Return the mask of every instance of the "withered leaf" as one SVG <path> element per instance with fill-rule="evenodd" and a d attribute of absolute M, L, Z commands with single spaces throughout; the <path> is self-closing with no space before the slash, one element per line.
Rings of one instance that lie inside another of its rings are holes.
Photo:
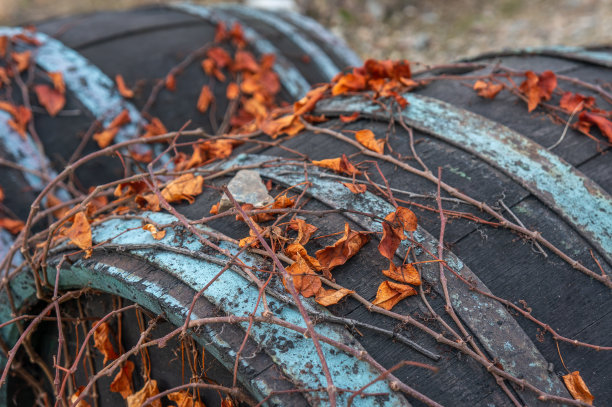
<path fill-rule="evenodd" d="M 317 161 L 312 161 L 312 164 L 320 167 L 330 169 L 336 172 L 345 174 L 353 176 L 361 174 L 352 163 L 351 164 L 345 154 L 343 154 L 342 157 L 330 159 L 326 159 Z"/>
<path fill-rule="evenodd" d="M 364 129 L 356 132 L 355 135 L 357 141 L 365 147 L 370 150 L 378 153 L 383 155 L 384 149 L 384 140 L 380 139 L 375 139 L 375 135 L 372 131 L 368 129 Z"/>
<path fill-rule="evenodd" d="M 322 288 L 316 295 L 315 299 L 317 303 L 324 306 L 328 306 L 337 304 L 341 299 L 350 294 L 354 292 L 354 291 L 344 288 L 338 290 L 332 289 L 326 289 Z"/>
<path fill-rule="evenodd" d="M 293 264 L 286 268 L 287 272 L 292 276 L 293 284 L 296 290 L 304 297 L 310 297 L 316 295 L 322 287 L 319 276 L 312 270 L 304 259 L 298 254 L 297 254 L 295 262 Z M 286 287 L 286 282 L 283 278 L 283 282 Z"/>
<path fill-rule="evenodd" d="M 71 404 L 75 403 L 83 391 L 85 387 L 84 386 L 80 386 L 75 393 L 70 396 L 70 402 Z M 77 407 L 91 407 L 89 403 L 82 399 L 74 406 Z"/>
<path fill-rule="evenodd" d="M 283 134 L 286 134 L 292 137 L 299 133 L 304 128 L 304 124 L 302 123 L 297 115 L 291 114 L 273 120 L 265 118 L 260 127 L 262 131 L 274 139 Z"/>
<path fill-rule="evenodd" d="M 3 35 L 1 36 L 0 37 L 0 58 L 4 58 L 6 56 L 6 52 L 8 44 L 8 36 L 4 35 Z"/>
<path fill-rule="evenodd" d="M 165 88 L 171 91 L 175 91 L 176 89 L 176 79 L 174 75 L 175 74 L 168 74 L 165 79 Z"/>
<path fill-rule="evenodd" d="M 575 111 L 579 112 L 586 108 L 590 108 L 594 106 L 595 102 L 594 97 L 587 97 L 579 93 L 565 92 L 562 96 L 560 103 L 560 107 L 564 110 L 569 113 L 573 113 Z"/>
<path fill-rule="evenodd" d="M 167 129 L 158 117 L 153 117 L 148 124 L 144 125 L 144 129 L 146 132 L 143 137 L 151 137 L 161 135 L 168 133 Z"/>
<path fill-rule="evenodd" d="M 47 111 L 51 117 L 55 117 L 64 107 L 66 103 L 66 97 L 62 93 L 48 85 L 43 84 L 34 86 L 34 91 L 39 102 Z"/>
<path fill-rule="evenodd" d="M 364 184 L 348 183 L 342 182 L 342 186 L 343 185 L 348 188 L 351 192 L 355 194 L 359 194 L 363 193 L 367 190 L 367 186 Z"/>
<path fill-rule="evenodd" d="M 228 66 L 232 63 L 232 59 L 228 52 L 224 49 L 220 47 L 211 47 L 206 53 L 207 57 L 214 61 L 216 66 L 220 68 L 224 68 Z"/>
<path fill-rule="evenodd" d="M 92 234 L 90 225 L 84 212 L 79 212 L 75 214 L 73 223 L 69 229 L 64 233 L 70 240 L 74 244 L 86 252 L 85 258 L 89 258 L 92 253 Z"/>
<path fill-rule="evenodd" d="M 226 95 L 227 99 L 231 100 L 235 99 L 239 96 L 240 92 L 240 88 L 239 87 L 235 82 L 230 82 L 232 83 L 229 83 L 226 89 Z"/>
<path fill-rule="evenodd" d="M 101 132 L 94 133 L 93 138 L 97 143 L 100 148 L 106 148 L 111 144 L 119 130 L 119 128 L 110 128 L 102 130 Z"/>
<path fill-rule="evenodd" d="M 138 195 L 135 198 L 135 202 L 139 207 L 141 209 L 156 212 L 160 211 L 160 204 L 159 199 L 157 195 L 153 193 L 148 193 L 150 194 Z"/>
<path fill-rule="evenodd" d="M 151 224 L 147 224 L 142 227 L 142 229 L 143 229 L 150 232 L 152 236 L 155 240 L 160 240 L 164 238 L 166 234 L 166 230 L 158 230 L 155 225 Z"/>
<path fill-rule="evenodd" d="M 382 271 L 383 274 L 389 278 L 393 279 L 402 283 L 415 285 L 417 286 L 421 285 L 421 279 L 418 272 L 415 267 L 411 264 L 404 264 L 399 268 L 391 261 L 389 268 Z"/>
<path fill-rule="evenodd" d="M 369 235 L 361 232 L 351 230 L 348 223 L 345 223 L 344 235 L 332 245 L 318 251 L 314 254 L 324 269 L 328 271 L 340 265 L 344 264 L 352 257 L 369 241 L 370 237 Z"/>
<path fill-rule="evenodd" d="M 255 73 L 260 69 L 255 59 L 251 53 L 243 50 L 240 50 L 235 53 L 234 59 L 234 63 L 231 70 L 238 71 L 247 71 Z"/>
<path fill-rule="evenodd" d="M 8 231 L 8 232 L 12 234 L 16 234 L 20 232 L 23 228 L 26 225 L 21 220 L 17 220 L 8 218 L 0 218 L 0 229 L 4 229 Z"/>
<path fill-rule="evenodd" d="M 387 215 L 384 222 L 382 222 L 383 230 L 383 235 L 379 244 L 378 249 L 382 255 L 391 261 L 401 241 L 407 238 L 406 237 L 403 231 L 415 231 L 417 226 L 417 219 L 415 214 L 410 209 L 403 207 L 398 207 L 395 211 Z"/>
<path fill-rule="evenodd" d="M 605 136 L 608 140 L 608 142 L 612 143 L 612 122 L 604 117 L 594 113 L 584 111 L 579 114 L 578 129 L 589 136 L 590 134 L 590 129 L 593 124 L 597 126 L 600 130 L 603 136 Z"/>
<path fill-rule="evenodd" d="M 590 392 L 586 384 L 580 375 L 579 371 L 575 371 L 563 376 L 563 380 L 570 393 L 574 399 L 582 401 L 592 406 L 594 400 L 594 396 Z"/>
<path fill-rule="evenodd" d="M 504 87 L 504 83 L 493 83 L 489 81 L 477 80 L 473 87 L 479 96 L 490 99 L 493 99 Z"/>
<path fill-rule="evenodd" d="M 202 176 L 195 176 L 191 173 L 183 175 L 169 183 L 161 192 L 162 196 L 169 202 L 177 202 L 183 200 L 187 200 L 190 204 L 196 201 L 194 197 L 202 193 L 202 189 L 204 180 Z"/>
<path fill-rule="evenodd" d="M 339 117 L 342 123 L 350 123 L 356 121 L 360 116 L 360 112 L 355 112 L 350 115 L 340 115 Z"/>
<path fill-rule="evenodd" d="M 347 92 L 364 90 L 366 87 L 366 78 L 362 75 L 355 73 L 347 73 L 339 77 L 336 82 L 332 88 L 332 95 L 336 96 Z"/>
<path fill-rule="evenodd" d="M 117 88 L 121 96 L 125 98 L 133 98 L 134 96 L 134 91 L 127 87 L 124 80 L 123 76 L 119 74 L 118 73 L 115 77 L 115 81 L 117 86 Z"/>
<path fill-rule="evenodd" d="M 311 269 L 318 271 L 322 271 L 322 267 L 317 259 L 308 255 L 307 251 L 301 244 L 297 243 L 290 243 L 285 249 L 285 254 L 290 258 L 296 262 L 298 255 L 306 262 Z M 327 278 L 331 278 L 331 275 L 328 271 L 326 274 L 324 270 L 324 273 Z"/>
<path fill-rule="evenodd" d="M 103 364 L 106 364 L 108 361 L 116 359 L 118 356 L 114 349 L 114 348 L 110 339 L 111 333 L 110 325 L 106 322 L 102 322 L 97 328 L 94 332 L 94 346 L 102 353 L 104 357 Z"/>
<path fill-rule="evenodd" d="M 120 393 L 123 398 L 125 399 L 133 393 L 132 375 L 134 368 L 134 363 L 128 360 L 123 365 L 118 373 L 115 377 L 110 386 L 110 391 Z"/>
<path fill-rule="evenodd" d="M 290 222 L 289 225 L 290 228 L 298 231 L 298 235 L 294 242 L 302 245 L 306 245 L 310 239 L 313 233 L 319 229 L 315 226 L 307 223 L 302 219 L 296 218 Z"/>
<path fill-rule="evenodd" d="M 61 93 L 61 94 L 65 94 L 65 83 L 63 78 L 63 74 L 60 72 L 48 72 L 47 74 L 51 80 L 53 84 L 54 89 Z"/>
<path fill-rule="evenodd" d="M 416 291 L 413 287 L 388 281 L 384 281 L 378 288 L 376 297 L 372 304 L 387 310 L 390 310 L 403 299 L 409 296 L 416 295 Z"/>
<path fill-rule="evenodd" d="M 179 391 L 168 394 L 168 399 L 176 403 L 178 407 L 205 407 L 204 403 L 198 400 L 194 400 L 194 399 L 189 391 Z"/>
<path fill-rule="evenodd" d="M 201 90 L 197 103 L 197 109 L 202 113 L 203 113 L 207 111 L 211 103 L 214 99 L 214 96 L 211 91 L 208 85 L 204 85 Z"/>
<path fill-rule="evenodd" d="M 294 115 L 299 116 L 312 111 L 316 105 L 317 102 L 322 98 L 325 93 L 329 88 L 329 85 L 323 85 L 309 91 L 303 98 L 294 104 Z"/>
<path fill-rule="evenodd" d="M 126 401 L 128 407 L 141 407 L 147 399 L 156 395 L 159 394 L 158 386 L 156 380 L 149 379 L 139 391 L 127 397 Z M 162 402 L 158 399 L 149 404 L 149 406 L 154 407 L 162 407 Z"/>
<path fill-rule="evenodd" d="M 525 74 L 526 78 L 524 82 L 520 85 L 519 90 L 528 98 L 528 111 L 531 112 L 537 107 L 542 100 L 549 100 L 553 92 L 557 85 L 557 79 L 555 74 L 551 71 L 544 71 L 542 74 L 538 75 L 531 71 L 527 71 Z"/>

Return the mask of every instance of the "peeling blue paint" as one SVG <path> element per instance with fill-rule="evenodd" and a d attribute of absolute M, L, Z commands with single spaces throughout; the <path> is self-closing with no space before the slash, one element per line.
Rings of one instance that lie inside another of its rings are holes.
<path fill-rule="evenodd" d="M 310 88 L 309 83 L 295 67 L 295 66 L 284 57 L 273 44 L 258 34 L 255 30 L 234 17 L 227 14 L 217 8 L 204 6 L 188 3 L 176 3 L 167 5 L 168 7 L 205 19 L 214 23 L 222 21 L 229 26 L 237 22 L 241 24 L 245 37 L 251 46 L 260 54 L 274 54 L 276 57 L 276 62 L 273 68 L 278 75 L 282 85 L 293 98 L 297 99 L 302 97 L 307 93 Z"/>
<path fill-rule="evenodd" d="M 526 137 L 484 117 L 436 99 L 416 94 L 407 93 L 403 95 L 410 104 L 402 112 L 403 119 L 408 125 L 474 154 L 517 181 L 569 223 L 586 239 L 593 245 L 608 262 L 612 263 L 612 198 L 598 185 L 562 159 Z M 326 99 L 318 104 L 317 110 L 320 114 L 341 111 L 359 111 L 363 114 L 378 115 L 379 106 L 360 97 Z"/>
<path fill-rule="evenodd" d="M 332 79 L 340 70 L 321 48 L 298 31 L 295 27 L 281 19 L 269 13 L 237 4 L 221 4 L 215 7 L 215 8 L 236 13 L 244 17 L 256 19 L 279 31 L 282 36 L 292 41 L 304 54 L 310 58 L 318 70 L 325 76 L 328 81 Z"/>

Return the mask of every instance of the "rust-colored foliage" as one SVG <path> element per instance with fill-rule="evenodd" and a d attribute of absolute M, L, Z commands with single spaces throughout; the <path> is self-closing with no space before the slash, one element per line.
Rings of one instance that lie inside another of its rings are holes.
<path fill-rule="evenodd" d="M 51 80 L 54 88 L 56 90 L 62 94 L 65 94 L 65 83 L 63 78 L 63 74 L 60 72 L 48 72 L 47 74 Z"/>
<path fill-rule="evenodd" d="M 383 229 L 383 236 L 379 244 L 378 249 L 382 255 L 391 261 L 401 241 L 407 238 L 403 232 L 411 232 L 416 230 L 417 224 L 417 219 L 415 214 L 410 209 L 402 207 L 398 207 L 395 212 L 388 214 L 385 218 L 385 222 L 382 223 Z"/>
<path fill-rule="evenodd" d="M 24 106 L 15 106 L 8 102 L 4 101 L 0 101 L 0 110 L 3 110 L 9 113 L 13 118 L 8 122 L 9 126 L 19 133 L 22 138 L 25 139 L 27 132 L 27 126 L 29 122 L 32 118 L 32 113 L 29 109 Z"/>
<path fill-rule="evenodd" d="M 310 297 L 316 295 L 322 287 L 319 276 L 311 269 L 306 261 L 297 253 L 295 262 L 293 264 L 286 268 L 287 272 L 292 276 L 293 284 L 296 290 L 304 297 Z M 286 282 L 284 279 L 283 282 L 286 287 Z"/>
<path fill-rule="evenodd" d="M 168 74 L 165 79 L 165 83 L 164 83 L 167 90 L 174 91 L 176 90 L 176 78 L 174 74 Z"/>
<path fill-rule="evenodd" d="M 70 396 L 70 404 L 74 404 L 79 397 L 83 391 L 85 387 L 84 386 L 80 386 L 75 393 Z M 75 406 L 76 407 L 91 407 L 89 403 L 84 400 L 80 400 Z"/>
<path fill-rule="evenodd" d="M 335 267 L 345 264 L 353 256 L 369 241 L 370 237 L 369 235 L 361 232 L 351 230 L 348 223 L 345 223 L 344 235 L 332 245 L 320 250 L 315 253 L 317 259 L 325 271 L 329 271 Z"/>
<path fill-rule="evenodd" d="M 404 264 L 399 268 L 391 261 L 389 268 L 382 271 L 383 274 L 389 278 L 398 281 L 402 283 L 416 285 L 416 286 L 421 285 L 421 279 L 418 272 L 415 267 L 411 264 Z"/>
<path fill-rule="evenodd" d="M 318 271 L 322 271 L 323 269 L 318 260 L 308 254 L 305 248 L 301 244 L 297 243 L 293 243 L 288 245 L 285 249 L 285 254 L 290 258 L 296 262 L 298 255 L 306 262 L 311 269 Z M 327 278 L 331 278 L 331 274 L 328 272 L 326 274 L 324 270 L 324 273 Z"/>
<path fill-rule="evenodd" d="M 319 229 L 315 226 L 307 223 L 302 219 L 296 218 L 290 222 L 289 225 L 290 228 L 298 231 L 298 235 L 294 242 L 302 245 L 306 245 L 310 239 L 313 233 Z"/>
<path fill-rule="evenodd" d="M 65 95 L 59 91 L 45 84 L 39 84 L 34 86 L 34 90 L 36 94 L 37 98 L 40 103 L 52 117 L 56 116 L 62 109 L 66 103 Z"/>
<path fill-rule="evenodd" d="M 381 139 L 375 139 L 375 135 L 372 131 L 368 129 L 364 129 L 356 132 L 355 135 L 357 141 L 362 145 L 368 149 L 377 153 L 382 154 L 384 153 L 384 146 L 385 142 Z"/>
<path fill-rule="evenodd" d="M 167 129 L 158 117 L 153 117 L 148 124 L 143 126 L 145 133 L 142 137 L 151 137 L 161 135 L 168 133 Z M 147 162 L 151 160 L 149 159 Z"/>
<path fill-rule="evenodd" d="M 292 137 L 299 133 L 304 128 L 304 124 L 300 120 L 299 116 L 293 114 L 289 114 L 276 119 L 272 119 L 268 118 L 263 120 L 260 127 L 262 131 L 274 139 L 281 135 L 286 134 Z"/>
<path fill-rule="evenodd" d="M 191 173 L 183 175 L 169 183 L 161 192 L 162 196 L 169 202 L 178 202 L 182 200 L 186 200 L 191 204 L 195 201 L 194 197 L 202 193 L 203 182 L 204 180 L 202 176 L 195 176 Z"/>
<path fill-rule="evenodd" d="M 586 384 L 580 375 L 579 371 L 575 371 L 563 376 L 563 380 L 567 388 L 574 399 L 579 400 L 588 404 L 592 405 L 594 400 L 594 396 L 590 392 Z"/>
<path fill-rule="evenodd" d="M 169 400 L 175 402 L 178 407 L 205 407 L 204 403 L 198 400 L 195 400 L 189 391 L 179 391 L 177 392 L 173 392 L 167 395 Z"/>
<path fill-rule="evenodd" d="M 230 82 L 232 83 L 229 83 L 226 89 L 226 95 L 227 99 L 232 100 L 233 100 L 239 97 L 240 93 L 240 89 L 238 85 L 234 82 Z"/>
<path fill-rule="evenodd" d="M 327 289 L 321 288 L 316 295 L 315 299 L 318 304 L 325 306 L 329 306 L 337 304 L 341 299 L 350 294 L 355 292 L 345 288 L 337 289 L 339 290 L 331 289 Z"/>
<path fill-rule="evenodd" d="M 94 134 L 93 138 L 98 144 L 100 148 L 104 148 L 109 146 L 118 132 L 121 127 L 131 122 L 131 118 L 127 109 L 123 109 L 103 131 Z"/>
<path fill-rule="evenodd" d="M 352 176 L 362 174 L 356 168 L 348 159 L 344 153 L 342 156 L 338 158 L 320 160 L 318 161 L 312 161 L 312 164 L 324 168 L 330 169 L 336 172 Z"/>
<path fill-rule="evenodd" d="M 364 184 L 352 183 L 348 183 L 342 182 L 342 186 L 343 185 L 347 188 L 353 193 L 355 194 L 359 194 L 363 193 L 367 190 L 367 186 Z"/>
<path fill-rule="evenodd" d="M 214 96 L 211 91 L 208 85 L 204 85 L 201 90 L 197 103 L 197 108 L 201 113 L 205 113 L 214 99 Z"/>
<path fill-rule="evenodd" d="M 152 236 L 155 240 L 160 240 L 164 238 L 166 234 L 166 230 L 158 230 L 155 225 L 151 224 L 147 224 L 142 227 L 142 229 L 143 229 L 150 232 Z"/>
<path fill-rule="evenodd" d="M 158 386 L 156 380 L 149 379 L 139 391 L 127 397 L 126 401 L 128 407 L 141 407 L 147 399 L 156 395 L 159 394 Z M 158 399 L 149 404 L 149 406 L 154 407 L 162 407 L 162 402 Z"/>
<path fill-rule="evenodd" d="M 102 322 L 97 328 L 94 332 L 94 346 L 102 353 L 104 357 L 103 364 L 106 364 L 108 361 L 116 359 L 118 356 L 113 347 L 110 337 L 112 335 L 110 327 L 107 322 Z"/>
<path fill-rule="evenodd" d="M 360 112 L 355 112 L 350 115 L 340 115 L 339 118 L 341 122 L 346 123 L 350 123 L 355 121 L 359 119 L 360 115 Z"/>
<path fill-rule="evenodd" d="M 0 36 L 0 58 L 4 58 L 6 55 L 7 48 L 8 44 L 8 36 L 4 35 L 2 36 Z"/>
<path fill-rule="evenodd" d="M 538 75 L 532 71 L 527 71 L 525 74 L 526 78 L 519 88 L 522 93 L 527 97 L 528 109 L 529 113 L 532 111 L 538 106 L 542 100 L 546 101 L 550 99 L 553 92 L 557 85 L 557 79 L 555 74 L 551 71 L 545 71 Z"/>
<path fill-rule="evenodd" d="M 562 96 L 560 103 L 560 107 L 564 110 L 569 113 L 573 113 L 575 111 L 579 112 L 586 108 L 592 108 L 595 103 L 594 97 L 587 97 L 579 93 L 565 92 Z"/>
<path fill-rule="evenodd" d="M 134 92 L 132 89 L 128 88 L 126 84 L 122 75 L 118 74 L 115 76 L 115 80 L 117 87 L 117 88 L 121 96 L 125 98 L 133 98 L 134 96 Z"/>
<path fill-rule="evenodd" d="M 21 220 L 16 220 L 9 218 L 0 218 L 0 229 L 4 229 L 8 231 L 9 233 L 13 234 L 17 234 L 22 230 L 25 225 Z"/>
<path fill-rule="evenodd" d="M 495 98 L 500 91 L 504 89 L 504 84 L 500 83 L 494 83 L 490 81 L 477 80 L 473 87 L 479 96 L 486 98 L 491 99 Z"/>
<path fill-rule="evenodd" d="M 110 386 L 110 391 L 113 392 L 120 393 L 123 398 L 125 399 L 134 393 L 133 386 L 132 378 L 132 374 L 134 369 L 134 363 L 128 360 L 123 365 L 118 373 L 115 377 Z"/>
<path fill-rule="evenodd" d="M 378 288 L 376 297 L 372 304 L 387 310 L 390 310 L 403 299 L 409 296 L 416 295 L 416 291 L 412 286 L 408 285 L 400 284 L 389 281 L 384 281 Z"/>
<path fill-rule="evenodd" d="M 74 217 L 73 224 L 64 233 L 70 240 L 74 244 L 86 252 L 85 258 L 89 258 L 92 253 L 92 234 L 90 225 L 85 213 L 83 212 L 78 212 Z"/>
<path fill-rule="evenodd" d="M 591 136 L 590 131 L 592 125 L 596 125 L 604 136 L 608 139 L 608 142 L 612 143 L 612 122 L 603 116 L 593 113 L 584 111 L 579 114 L 579 120 L 577 124 L 578 129 L 585 134 Z"/>

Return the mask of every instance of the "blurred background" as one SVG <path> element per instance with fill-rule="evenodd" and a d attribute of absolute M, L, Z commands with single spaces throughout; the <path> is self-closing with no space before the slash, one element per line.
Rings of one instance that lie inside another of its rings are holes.
<path fill-rule="evenodd" d="M 459 58 L 510 47 L 542 46 L 559 44 L 566 45 L 612 45 L 612 0 L 336 0 L 244 0 L 239 2 L 269 7 L 289 8 L 312 17 L 345 39 L 352 48 L 363 58 L 404 58 L 425 63 L 448 62 Z M 162 4 L 170 1 L 161 0 L 0 0 L 0 24 L 7 25 L 25 24 L 52 17 L 102 10 L 127 8 L 150 4 Z M 217 0 L 195 0 L 194 2 L 206 4 L 221 2 Z"/>

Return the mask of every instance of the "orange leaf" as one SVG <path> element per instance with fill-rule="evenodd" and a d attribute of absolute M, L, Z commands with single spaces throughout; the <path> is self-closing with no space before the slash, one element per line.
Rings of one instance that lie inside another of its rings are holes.
<path fill-rule="evenodd" d="M 161 120 L 154 116 L 147 125 L 143 125 L 146 132 L 143 137 L 151 137 L 161 135 L 168 133 L 167 129 L 161 121 Z"/>
<path fill-rule="evenodd" d="M 78 212 L 74 217 L 74 221 L 70 228 L 64 233 L 70 240 L 74 244 L 86 252 L 85 258 L 89 258 L 92 253 L 92 234 L 90 225 L 84 212 Z"/>
<path fill-rule="evenodd" d="M 5 194 L 3 189 L 0 185 L 0 203 L 3 202 L 4 198 L 5 198 Z"/>
<path fill-rule="evenodd" d="M 380 140 L 375 139 L 375 135 L 372 131 L 368 129 L 364 129 L 356 132 L 355 136 L 358 142 L 368 149 L 372 151 L 376 152 L 383 155 L 384 149 L 384 140 L 380 139 Z"/>
<path fill-rule="evenodd" d="M 336 305 L 339 301 L 347 295 L 354 293 L 354 291 L 344 288 L 338 290 L 330 289 L 324 289 L 322 287 L 316 295 L 315 299 L 318 304 L 325 306 Z"/>
<path fill-rule="evenodd" d="M 341 76 L 336 82 L 332 88 L 332 95 L 334 96 L 349 92 L 350 91 L 358 91 L 366 89 L 366 78 L 360 74 L 352 73 L 348 73 Z"/>
<path fill-rule="evenodd" d="M 579 400 L 588 404 L 592 405 L 594 400 L 594 396 L 590 392 L 587 386 L 584 381 L 581 377 L 579 371 L 575 371 L 563 376 L 563 380 L 570 393 L 574 399 Z"/>
<path fill-rule="evenodd" d="M 397 303 L 408 296 L 415 295 L 417 292 L 413 287 L 388 281 L 384 281 L 378 288 L 376 297 L 372 304 L 387 310 L 391 310 Z"/>
<path fill-rule="evenodd" d="M 313 271 L 302 257 L 297 253 L 296 260 L 293 264 L 286 268 L 287 271 L 292 277 L 293 284 L 296 290 L 304 297 L 310 297 L 316 295 L 321 288 L 321 282 L 319 276 Z M 286 282 L 283 278 L 283 282 L 286 287 Z"/>
<path fill-rule="evenodd" d="M 349 175 L 359 175 L 360 173 L 353 164 L 351 164 L 344 153 L 341 158 L 327 159 L 316 161 L 312 161 L 312 164 L 324 168 L 330 169 L 334 171 L 339 173 L 343 173 Z"/>
<path fill-rule="evenodd" d="M 296 261 L 299 255 L 308 265 L 312 269 L 318 271 L 322 271 L 322 267 L 317 259 L 312 257 L 308 255 L 306 250 L 301 244 L 297 243 L 293 243 L 288 245 L 285 249 L 285 254 L 290 258 L 295 261 Z M 331 278 L 331 274 L 329 272 L 325 273 L 326 277 Z"/>
<path fill-rule="evenodd" d="M 302 219 L 296 218 L 290 222 L 289 225 L 290 228 L 298 231 L 298 235 L 294 242 L 303 245 L 307 244 L 311 237 L 313 233 L 319 229 L 315 226 L 307 223 Z"/>
<path fill-rule="evenodd" d="M 418 286 L 421 285 L 421 279 L 418 272 L 415 267 L 411 264 L 404 264 L 399 268 L 391 261 L 389 268 L 382 271 L 383 274 L 389 278 L 393 279 L 402 283 L 410 284 Z"/>
<path fill-rule="evenodd" d="M 603 136 L 607 138 L 610 143 L 612 143 L 612 122 L 602 116 L 592 113 L 586 111 L 582 111 L 579 116 L 578 126 L 579 130 L 588 135 L 590 135 L 589 132 L 591 125 L 596 125 L 600 130 Z"/>
<path fill-rule="evenodd" d="M 134 96 L 134 92 L 126 86 L 124 79 L 121 74 L 117 74 L 115 78 L 118 90 L 121 96 L 125 98 L 133 98 Z"/>
<path fill-rule="evenodd" d="M 149 379 L 139 391 L 127 397 L 126 401 L 128 407 L 141 407 L 147 399 L 156 395 L 159 394 L 158 386 L 157 385 L 157 381 Z M 149 404 L 150 407 L 162 407 L 162 402 L 158 399 Z"/>
<path fill-rule="evenodd" d="M 222 400 L 221 405 L 221 407 L 235 407 L 235 405 L 231 398 L 228 396 L 227 396 Z"/>
<path fill-rule="evenodd" d="M 18 72 L 22 72 L 27 69 L 28 69 L 30 62 L 31 51 L 20 52 L 22 53 L 13 52 L 11 53 L 11 57 L 12 59 L 16 64 Z"/>
<path fill-rule="evenodd" d="M 211 47 L 206 53 L 207 57 L 213 61 L 217 67 L 222 68 L 226 67 L 230 65 L 232 61 L 231 57 L 227 51 L 220 47 Z"/>
<path fill-rule="evenodd" d="M 113 120 L 110 124 L 109 128 L 121 127 L 131 122 L 131 118 L 130 117 L 129 112 L 127 109 L 123 109 Z"/>
<path fill-rule="evenodd" d="M 112 142 L 119 130 L 119 128 L 110 128 L 94 134 L 93 138 L 97 143 L 100 148 L 105 148 L 109 146 Z"/>
<path fill-rule="evenodd" d="M 557 85 L 557 79 L 555 74 L 551 71 L 546 71 L 539 75 L 537 75 L 532 71 L 525 72 L 526 80 L 520 85 L 519 89 L 528 98 L 528 111 L 531 112 L 537 107 L 542 100 L 549 100 L 553 92 Z"/>
<path fill-rule="evenodd" d="M 8 218 L 0 218 L 0 228 L 3 229 L 7 230 L 8 232 L 12 234 L 16 234 L 20 232 L 23 228 L 26 225 L 20 220 L 16 220 Z"/>
<path fill-rule="evenodd" d="M 45 84 L 38 84 L 40 85 L 35 85 L 34 90 L 40 103 L 43 105 L 51 117 L 56 116 L 58 112 L 62 110 L 66 102 L 65 97 L 62 93 L 55 89 Z"/>
<path fill-rule="evenodd" d="M 152 236 L 155 240 L 160 240 L 164 238 L 166 234 L 165 230 L 158 231 L 154 224 L 147 224 L 142 227 L 142 229 L 143 229 L 150 232 Z"/>
<path fill-rule="evenodd" d="M 70 403 L 74 405 L 75 402 L 79 397 L 83 391 L 85 387 L 84 386 L 80 386 L 75 393 L 70 396 Z M 89 403 L 84 400 L 80 400 L 75 406 L 76 407 L 91 407 Z"/>
<path fill-rule="evenodd" d="M 226 95 L 227 99 L 231 100 L 235 99 L 239 96 L 240 90 L 239 86 L 236 83 L 232 82 L 230 83 L 229 83 L 226 89 Z"/>
<path fill-rule="evenodd" d="M 128 360 L 121 368 L 119 372 L 115 377 L 110 386 L 110 391 L 120 393 L 124 399 L 133 394 L 132 374 L 134 369 L 134 363 Z"/>
<path fill-rule="evenodd" d="M 48 72 L 47 75 L 49 76 L 52 81 L 54 89 L 61 93 L 61 94 L 65 94 L 65 84 L 63 78 L 63 76 L 61 72 Z"/>
<path fill-rule="evenodd" d="M 473 87 L 479 96 L 490 99 L 493 99 L 505 86 L 501 83 L 495 84 L 489 81 L 477 80 Z"/>
<path fill-rule="evenodd" d="M 175 91 L 176 89 L 176 79 L 174 75 L 175 74 L 168 74 L 165 79 L 165 88 L 171 91 Z"/>
<path fill-rule="evenodd" d="M 383 230 L 383 235 L 379 244 L 378 249 L 382 255 L 391 261 L 401 241 L 405 239 L 404 231 L 416 231 L 417 219 L 413 212 L 407 208 L 399 207 L 393 212 L 387 215 L 384 222 L 382 222 Z"/>
<path fill-rule="evenodd" d="M 211 102 L 214 100 L 214 96 L 211 91 L 209 87 L 210 86 L 204 85 L 201 90 L 197 103 L 197 109 L 202 113 L 206 112 L 207 111 L 209 107 Z"/>
<path fill-rule="evenodd" d="M 0 58 L 4 58 L 6 56 L 6 52 L 8 44 L 8 36 L 4 35 L 2 36 L 0 36 Z"/>
<path fill-rule="evenodd" d="M 32 118 L 32 111 L 24 106 L 14 106 L 6 102 L 0 102 L 0 109 L 5 110 L 10 113 L 13 117 L 13 119 L 9 120 L 9 126 L 19 133 L 22 138 L 25 139 L 27 132 L 27 126 L 29 122 Z"/>
<path fill-rule="evenodd" d="M 562 97 L 560 101 L 560 107 L 564 110 L 569 113 L 573 113 L 575 110 L 579 112 L 586 108 L 590 108 L 594 106 L 595 102 L 594 97 L 587 97 L 579 93 L 565 92 Z"/>
<path fill-rule="evenodd" d="M 244 38 L 243 30 L 241 24 L 237 22 L 235 22 L 232 26 L 231 30 L 228 33 L 228 34 L 232 41 L 238 48 L 242 48 L 247 45 L 246 44 L 246 40 Z"/>
<path fill-rule="evenodd" d="M 141 209 L 156 212 L 160 211 L 160 207 L 159 198 L 153 193 L 149 193 L 151 194 L 139 195 L 135 197 L 135 202 L 139 207 Z"/>
<path fill-rule="evenodd" d="M 259 67 L 255 59 L 251 53 L 247 51 L 240 50 L 235 53 L 234 62 L 233 67 L 232 65 L 232 70 L 237 71 L 249 71 L 254 73 L 258 71 Z"/>
<path fill-rule="evenodd" d="M 340 115 L 339 117 L 342 123 L 350 123 L 356 121 L 360 116 L 360 112 L 355 112 L 350 115 Z"/>
<path fill-rule="evenodd" d="M 342 182 L 342 186 L 343 185 L 348 188 L 351 192 L 355 194 L 359 194 L 363 193 L 367 190 L 367 186 L 364 184 L 346 183 Z"/>
<path fill-rule="evenodd" d="M 369 235 L 364 233 L 351 230 L 348 223 L 345 223 L 344 235 L 331 246 L 328 246 L 316 252 L 315 254 L 321 265 L 324 269 L 328 271 L 335 267 L 343 264 L 356 254 L 370 239 Z"/>
<path fill-rule="evenodd" d="M 205 404 L 198 400 L 194 400 L 190 392 L 188 391 L 177 391 L 179 392 L 174 392 L 167 395 L 168 399 L 176 403 L 178 407 L 205 407 Z"/>
<path fill-rule="evenodd" d="M 187 200 L 190 204 L 196 201 L 194 197 L 202 193 L 203 181 L 204 181 L 203 177 L 199 175 L 196 177 L 191 173 L 183 175 L 169 183 L 161 192 L 162 196 L 169 202 L 177 202 L 183 200 Z"/>
<path fill-rule="evenodd" d="M 143 181 L 133 181 L 121 183 L 115 188 L 114 192 L 114 196 L 118 198 L 123 197 L 127 197 L 135 194 L 139 194 L 143 192 L 148 191 L 148 185 Z"/>
<path fill-rule="evenodd" d="M 286 134 L 292 137 L 299 133 L 304 128 L 304 124 L 300 121 L 297 115 L 290 114 L 290 115 L 283 116 L 275 120 L 265 119 L 261 125 L 261 130 L 268 135 L 274 139 L 283 134 Z"/>
<path fill-rule="evenodd" d="M 215 33 L 214 42 L 218 43 L 219 42 L 224 41 L 227 36 L 227 31 L 225 23 L 223 21 L 219 21 L 217 24 L 215 29 Z"/>
<path fill-rule="evenodd" d="M 294 104 L 294 114 L 299 116 L 309 112 L 313 110 L 317 103 L 323 96 L 325 92 L 329 89 L 329 85 L 324 85 L 313 89 L 308 92 L 306 96 Z"/>
<path fill-rule="evenodd" d="M 108 361 L 116 359 L 118 357 L 110 340 L 111 330 L 109 324 L 106 322 L 102 322 L 97 328 L 94 332 L 94 340 L 95 346 L 104 356 L 103 364 L 106 364 Z"/>

